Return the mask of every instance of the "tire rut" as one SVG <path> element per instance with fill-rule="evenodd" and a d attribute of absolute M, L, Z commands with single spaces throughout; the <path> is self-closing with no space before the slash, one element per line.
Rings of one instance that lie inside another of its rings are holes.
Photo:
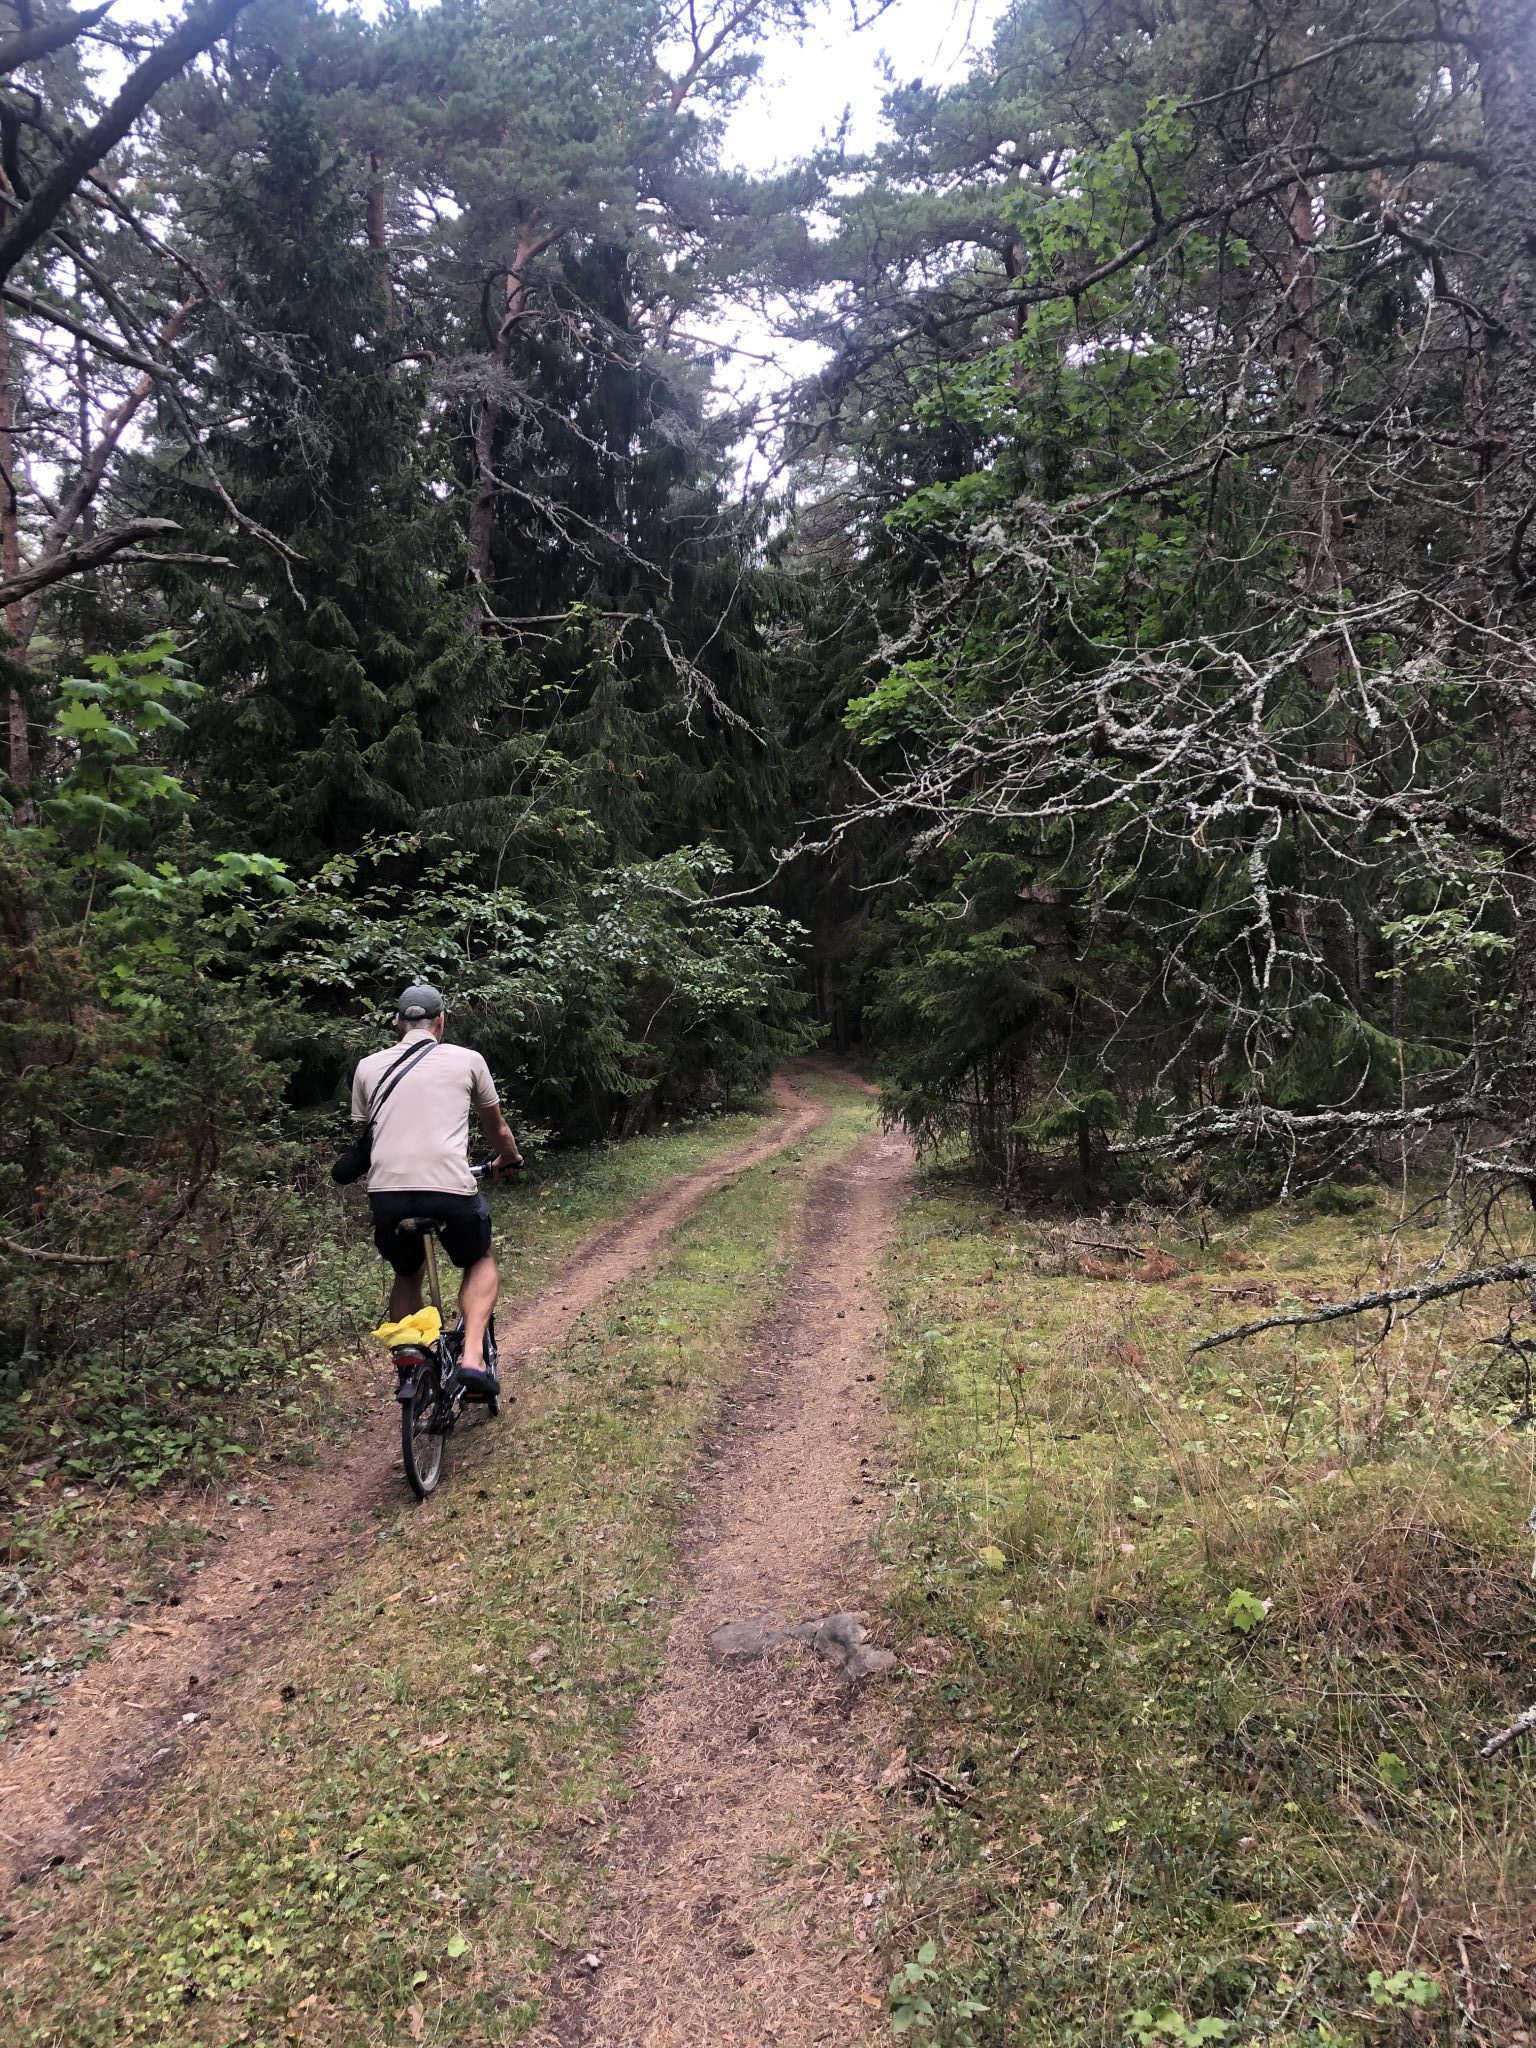
<path fill-rule="evenodd" d="M 802 1224 L 797 1269 L 774 1323 L 764 1327 L 720 1428 L 660 1678 L 639 1715 L 632 1748 L 638 1787 L 609 1871 L 610 1918 L 551 1978 L 540 2048 L 768 2048 L 873 2042 L 887 2033 L 873 1945 L 877 1892 L 859 1870 L 858 1840 L 878 1835 L 878 1759 L 884 1714 L 878 1690 L 842 1686 L 799 1644 L 739 1667 L 713 1665 L 706 1640 L 717 1625 L 768 1610 L 792 1623 L 858 1605 L 872 1578 L 868 1544 L 878 1519 L 880 1408 L 873 1361 L 881 1306 L 875 1276 L 912 1162 L 904 1142 L 877 1136 L 820 1173 Z"/>

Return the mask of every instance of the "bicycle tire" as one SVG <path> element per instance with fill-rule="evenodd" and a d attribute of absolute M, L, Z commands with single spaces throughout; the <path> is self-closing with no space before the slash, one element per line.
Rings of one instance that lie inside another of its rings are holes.
<path fill-rule="evenodd" d="M 497 1378 L 499 1354 L 495 1331 L 494 1312 L 489 1319 L 482 1346 L 484 1365 L 493 1378 Z M 499 1390 L 489 1396 L 486 1404 L 489 1419 L 494 1420 L 499 1416 L 501 1405 Z"/>
<path fill-rule="evenodd" d="M 416 1370 L 413 1398 L 401 1403 L 402 1458 L 407 1481 L 418 1500 L 425 1500 L 440 1484 L 446 1460 L 446 1433 L 440 1425 L 441 1378 L 437 1359 L 424 1360 Z"/>

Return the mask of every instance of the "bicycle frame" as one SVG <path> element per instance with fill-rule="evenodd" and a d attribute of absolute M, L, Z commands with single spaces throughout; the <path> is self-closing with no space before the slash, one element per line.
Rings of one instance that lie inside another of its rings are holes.
<path fill-rule="evenodd" d="M 436 1229 L 428 1228 L 421 1232 L 425 1255 L 425 1275 L 423 1305 L 435 1307 L 439 1311 L 442 1333 L 438 1341 L 440 1350 L 450 1333 L 448 1318 L 443 1298 L 438 1261 L 438 1237 Z M 470 1169 L 476 1180 L 481 1180 L 493 1171 L 488 1167 L 476 1166 Z M 447 1352 L 441 1352 L 446 1361 Z"/>
<path fill-rule="evenodd" d="M 407 1347 L 436 1357 L 442 1370 L 448 1372 L 461 1361 L 458 1354 L 462 1347 L 455 1344 L 454 1335 L 445 1306 L 440 1275 L 438 1238 L 434 1228 L 421 1231 L 424 1254 L 423 1306 L 436 1308 L 439 1318 L 439 1335 L 430 1346 Z"/>
<path fill-rule="evenodd" d="M 424 1305 L 434 1307 L 438 1310 L 444 1332 L 448 1328 L 442 1295 L 438 1262 L 438 1243 L 436 1230 L 424 1230 L 422 1234 L 425 1257 Z"/>

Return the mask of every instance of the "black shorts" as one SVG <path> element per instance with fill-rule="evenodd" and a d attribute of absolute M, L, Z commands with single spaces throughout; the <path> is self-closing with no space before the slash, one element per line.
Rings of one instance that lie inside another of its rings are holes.
<path fill-rule="evenodd" d="M 422 1232 L 400 1232 L 396 1226 L 403 1218 L 432 1217 L 441 1223 L 439 1237 L 452 1262 L 461 1269 L 468 1268 L 490 1252 L 492 1236 L 490 1208 L 483 1194 L 465 1195 L 443 1192 L 384 1192 L 369 1195 L 376 1247 L 399 1276 L 412 1276 L 421 1270 L 425 1259 Z"/>

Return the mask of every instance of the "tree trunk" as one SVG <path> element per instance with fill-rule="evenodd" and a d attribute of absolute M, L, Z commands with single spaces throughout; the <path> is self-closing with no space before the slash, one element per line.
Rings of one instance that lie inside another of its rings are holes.
<path fill-rule="evenodd" d="M 0 572 L 8 579 L 19 573 L 21 566 L 15 469 L 14 416 L 9 367 L 9 334 L 4 312 L 0 308 Z M 31 763 L 27 705 L 19 685 L 12 679 L 7 685 L 8 767 L 10 779 L 19 795 L 15 816 L 17 824 L 31 824 L 35 815 L 29 792 Z M 24 659 L 27 635 L 21 603 L 9 605 L 5 615 L 13 662 Z"/>
<path fill-rule="evenodd" d="M 499 393 L 493 388 L 479 401 L 475 409 L 472 434 L 475 480 L 475 492 L 468 518 L 469 575 L 482 594 L 490 587 L 496 502 L 501 491 L 494 468 L 495 442 L 503 411 Z M 512 339 L 528 304 L 528 268 L 557 238 L 554 232 L 536 235 L 531 219 L 520 223 L 513 263 L 504 276 L 501 316 L 489 340 L 494 379 L 510 361 Z M 471 628 L 483 632 L 491 617 L 488 599 L 482 595 Z"/>
<path fill-rule="evenodd" d="M 1287 282 L 1291 320 L 1279 353 L 1293 366 L 1292 399 L 1296 424 L 1308 433 L 1295 494 L 1305 550 L 1301 587 L 1308 597 L 1324 603 L 1341 595 L 1347 566 L 1343 556 L 1343 509 L 1334 485 L 1332 454 L 1319 429 L 1327 394 L 1318 317 L 1320 302 L 1317 249 L 1321 201 L 1318 194 L 1298 179 L 1288 198 L 1286 224 L 1290 245 Z M 1314 939 L 1342 996 L 1357 1001 L 1363 993 L 1359 972 L 1360 934 L 1346 905 L 1333 899 L 1325 904 Z M 1338 693 L 1343 656 L 1338 641 L 1321 640 L 1307 660 L 1310 683 L 1320 705 L 1328 705 Z M 1320 768 L 1335 769 L 1351 765 L 1354 740 L 1347 734 L 1317 744 L 1313 757 Z"/>
<path fill-rule="evenodd" d="M 1521 562 L 1520 521 L 1527 513 L 1536 440 L 1530 427 L 1536 400 L 1536 357 L 1531 346 L 1536 319 L 1536 258 L 1529 225 L 1536 216 L 1536 112 L 1532 98 L 1527 0 L 1491 0 L 1479 72 L 1485 140 L 1492 173 L 1482 222 L 1486 266 L 1481 297 L 1495 306 L 1498 321 L 1478 362 L 1478 394 L 1486 435 L 1503 446 L 1500 468 L 1478 495 L 1487 512 L 1481 607 L 1490 629 L 1482 654 L 1498 727 L 1501 815 L 1520 838 L 1536 849 L 1536 669 L 1527 652 L 1531 644 L 1533 572 Z M 1510 1130 L 1523 1164 L 1536 1164 L 1536 853 L 1513 857 L 1517 1065 L 1510 1077 Z"/>
<path fill-rule="evenodd" d="M 386 206 L 386 190 L 377 151 L 370 154 L 370 174 L 365 203 L 365 229 L 368 248 L 375 259 L 385 327 L 394 323 L 395 309 L 389 265 Z"/>
<path fill-rule="evenodd" d="M 1293 370 L 1292 402 L 1298 426 L 1314 430 L 1324 409 L 1326 393 L 1318 320 L 1317 195 L 1299 180 L 1292 189 L 1286 215 L 1291 252 L 1287 266 L 1291 320 L 1279 350 Z M 1312 597 L 1339 593 L 1345 565 L 1339 555 L 1343 534 L 1342 509 L 1332 489 L 1332 467 L 1328 445 L 1313 431 L 1302 466 L 1297 508 L 1306 534 L 1303 588 Z M 1326 698 L 1336 684 L 1340 650 L 1330 642 L 1322 644 L 1311 657 L 1312 679 L 1320 695 Z"/>

